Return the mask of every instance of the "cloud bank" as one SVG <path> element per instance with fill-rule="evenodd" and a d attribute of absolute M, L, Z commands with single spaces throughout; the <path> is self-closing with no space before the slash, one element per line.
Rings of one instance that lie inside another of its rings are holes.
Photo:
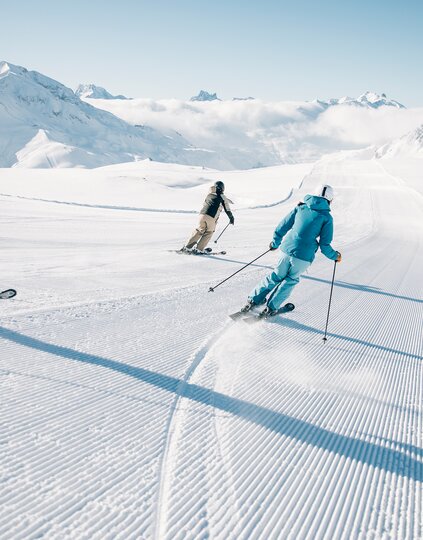
<path fill-rule="evenodd" d="M 209 149 L 220 153 L 236 162 L 236 155 L 249 166 L 312 161 L 327 153 L 373 146 L 378 147 L 409 132 L 423 123 L 423 108 L 401 109 L 390 107 L 371 108 L 356 106 L 350 104 L 330 106 L 318 101 L 308 102 L 264 102 L 260 100 L 238 101 L 190 102 L 176 100 L 134 99 L 129 101 L 107 100 L 89 100 L 94 105 L 109 111 L 132 124 L 151 126 L 165 133 L 175 129 L 197 147 Z"/>

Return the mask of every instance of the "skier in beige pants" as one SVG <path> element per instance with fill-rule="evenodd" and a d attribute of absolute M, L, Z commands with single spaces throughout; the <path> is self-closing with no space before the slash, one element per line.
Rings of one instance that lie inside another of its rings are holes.
<path fill-rule="evenodd" d="M 197 253 L 203 253 L 215 230 L 218 219 L 222 208 L 226 213 L 232 225 L 234 224 L 234 217 L 230 209 L 229 203 L 232 202 L 223 193 L 225 187 L 223 181 L 217 181 L 210 189 L 200 213 L 198 226 L 194 231 L 186 244 L 181 251 L 194 251 Z M 196 250 L 193 249 L 196 244 Z"/>

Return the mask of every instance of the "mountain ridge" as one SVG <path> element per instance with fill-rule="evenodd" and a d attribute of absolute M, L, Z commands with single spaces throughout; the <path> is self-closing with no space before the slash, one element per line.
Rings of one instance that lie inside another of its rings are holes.
<path fill-rule="evenodd" d="M 36 71 L 30 71 L 22 67 L 1 60 L 0 68 L 0 167 L 22 166 L 33 167 L 62 167 L 76 166 L 89 168 L 148 158 L 159 161 L 170 162 L 178 161 L 184 164 L 195 164 L 196 161 L 207 162 L 208 155 L 197 149 L 181 135 L 170 129 L 164 134 L 150 126 L 141 125 L 135 126 L 128 123 L 109 112 L 98 108 L 80 99 L 70 88 Z"/>
<path fill-rule="evenodd" d="M 90 168 L 143 159 L 212 168 L 221 170 L 248 169 L 291 163 L 307 163 L 315 161 L 325 155 L 343 151 L 356 151 L 371 147 L 378 148 L 394 140 L 403 133 L 423 123 L 423 109 L 407 110 L 404 106 L 382 94 L 367 92 L 356 98 L 335 98 L 328 101 L 264 102 L 259 99 L 241 99 L 221 100 L 214 94 L 207 93 L 213 100 L 200 102 L 185 100 L 120 99 L 101 88 L 100 97 L 79 97 L 74 91 L 57 81 L 37 72 L 5 62 L 0 62 L 0 167 L 83 167 Z M 80 86 L 80 93 L 94 90 L 93 85 Z"/>
<path fill-rule="evenodd" d="M 91 83 L 87 84 L 79 84 L 74 93 L 80 98 L 103 99 L 124 99 L 122 100 L 132 99 L 122 95 L 113 95 L 104 88 Z"/>

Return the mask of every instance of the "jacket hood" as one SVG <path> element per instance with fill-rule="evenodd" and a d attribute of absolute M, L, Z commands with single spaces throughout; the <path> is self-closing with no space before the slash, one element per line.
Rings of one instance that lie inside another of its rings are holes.
<path fill-rule="evenodd" d="M 330 206 L 328 200 L 322 197 L 308 194 L 309 195 L 306 195 L 304 199 L 304 203 L 311 209 L 320 212 L 330 212 Z"/>

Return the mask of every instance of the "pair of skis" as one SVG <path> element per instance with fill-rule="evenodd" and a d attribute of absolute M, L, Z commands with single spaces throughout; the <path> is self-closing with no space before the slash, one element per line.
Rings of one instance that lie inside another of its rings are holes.
<path fill-rule="evenodd" d="M 179 254 L 194 255 L 202 256 L 207 255 L 226 255 L 227 251 L 214 251 L 210 248 L 206 248 L 203 252 L 184 250 L 175 250 L 175 252 Z"/>
<path fill-rule="evenodd" d="M 1 292 L 0 293 L 0 299 L 9 299 L 14 297 L 15 295 L 16 297 L 17 291 L 14 289 L 8 289 Z"/>
<path fill-rule="evenodd" d="M 239 311 L 229 315 L 232 320 L 242 320 L 248 323 L 252 323 L 257 322 L 264 320 L 270 319 L 274 316 L 287 313 L 292 311 L 295 309 L 295 305 L 291 303 L 287 303 L 276 312 L 269 316 L 265 310 L 258 313 L 251 310 L 247 311 Z"/>

